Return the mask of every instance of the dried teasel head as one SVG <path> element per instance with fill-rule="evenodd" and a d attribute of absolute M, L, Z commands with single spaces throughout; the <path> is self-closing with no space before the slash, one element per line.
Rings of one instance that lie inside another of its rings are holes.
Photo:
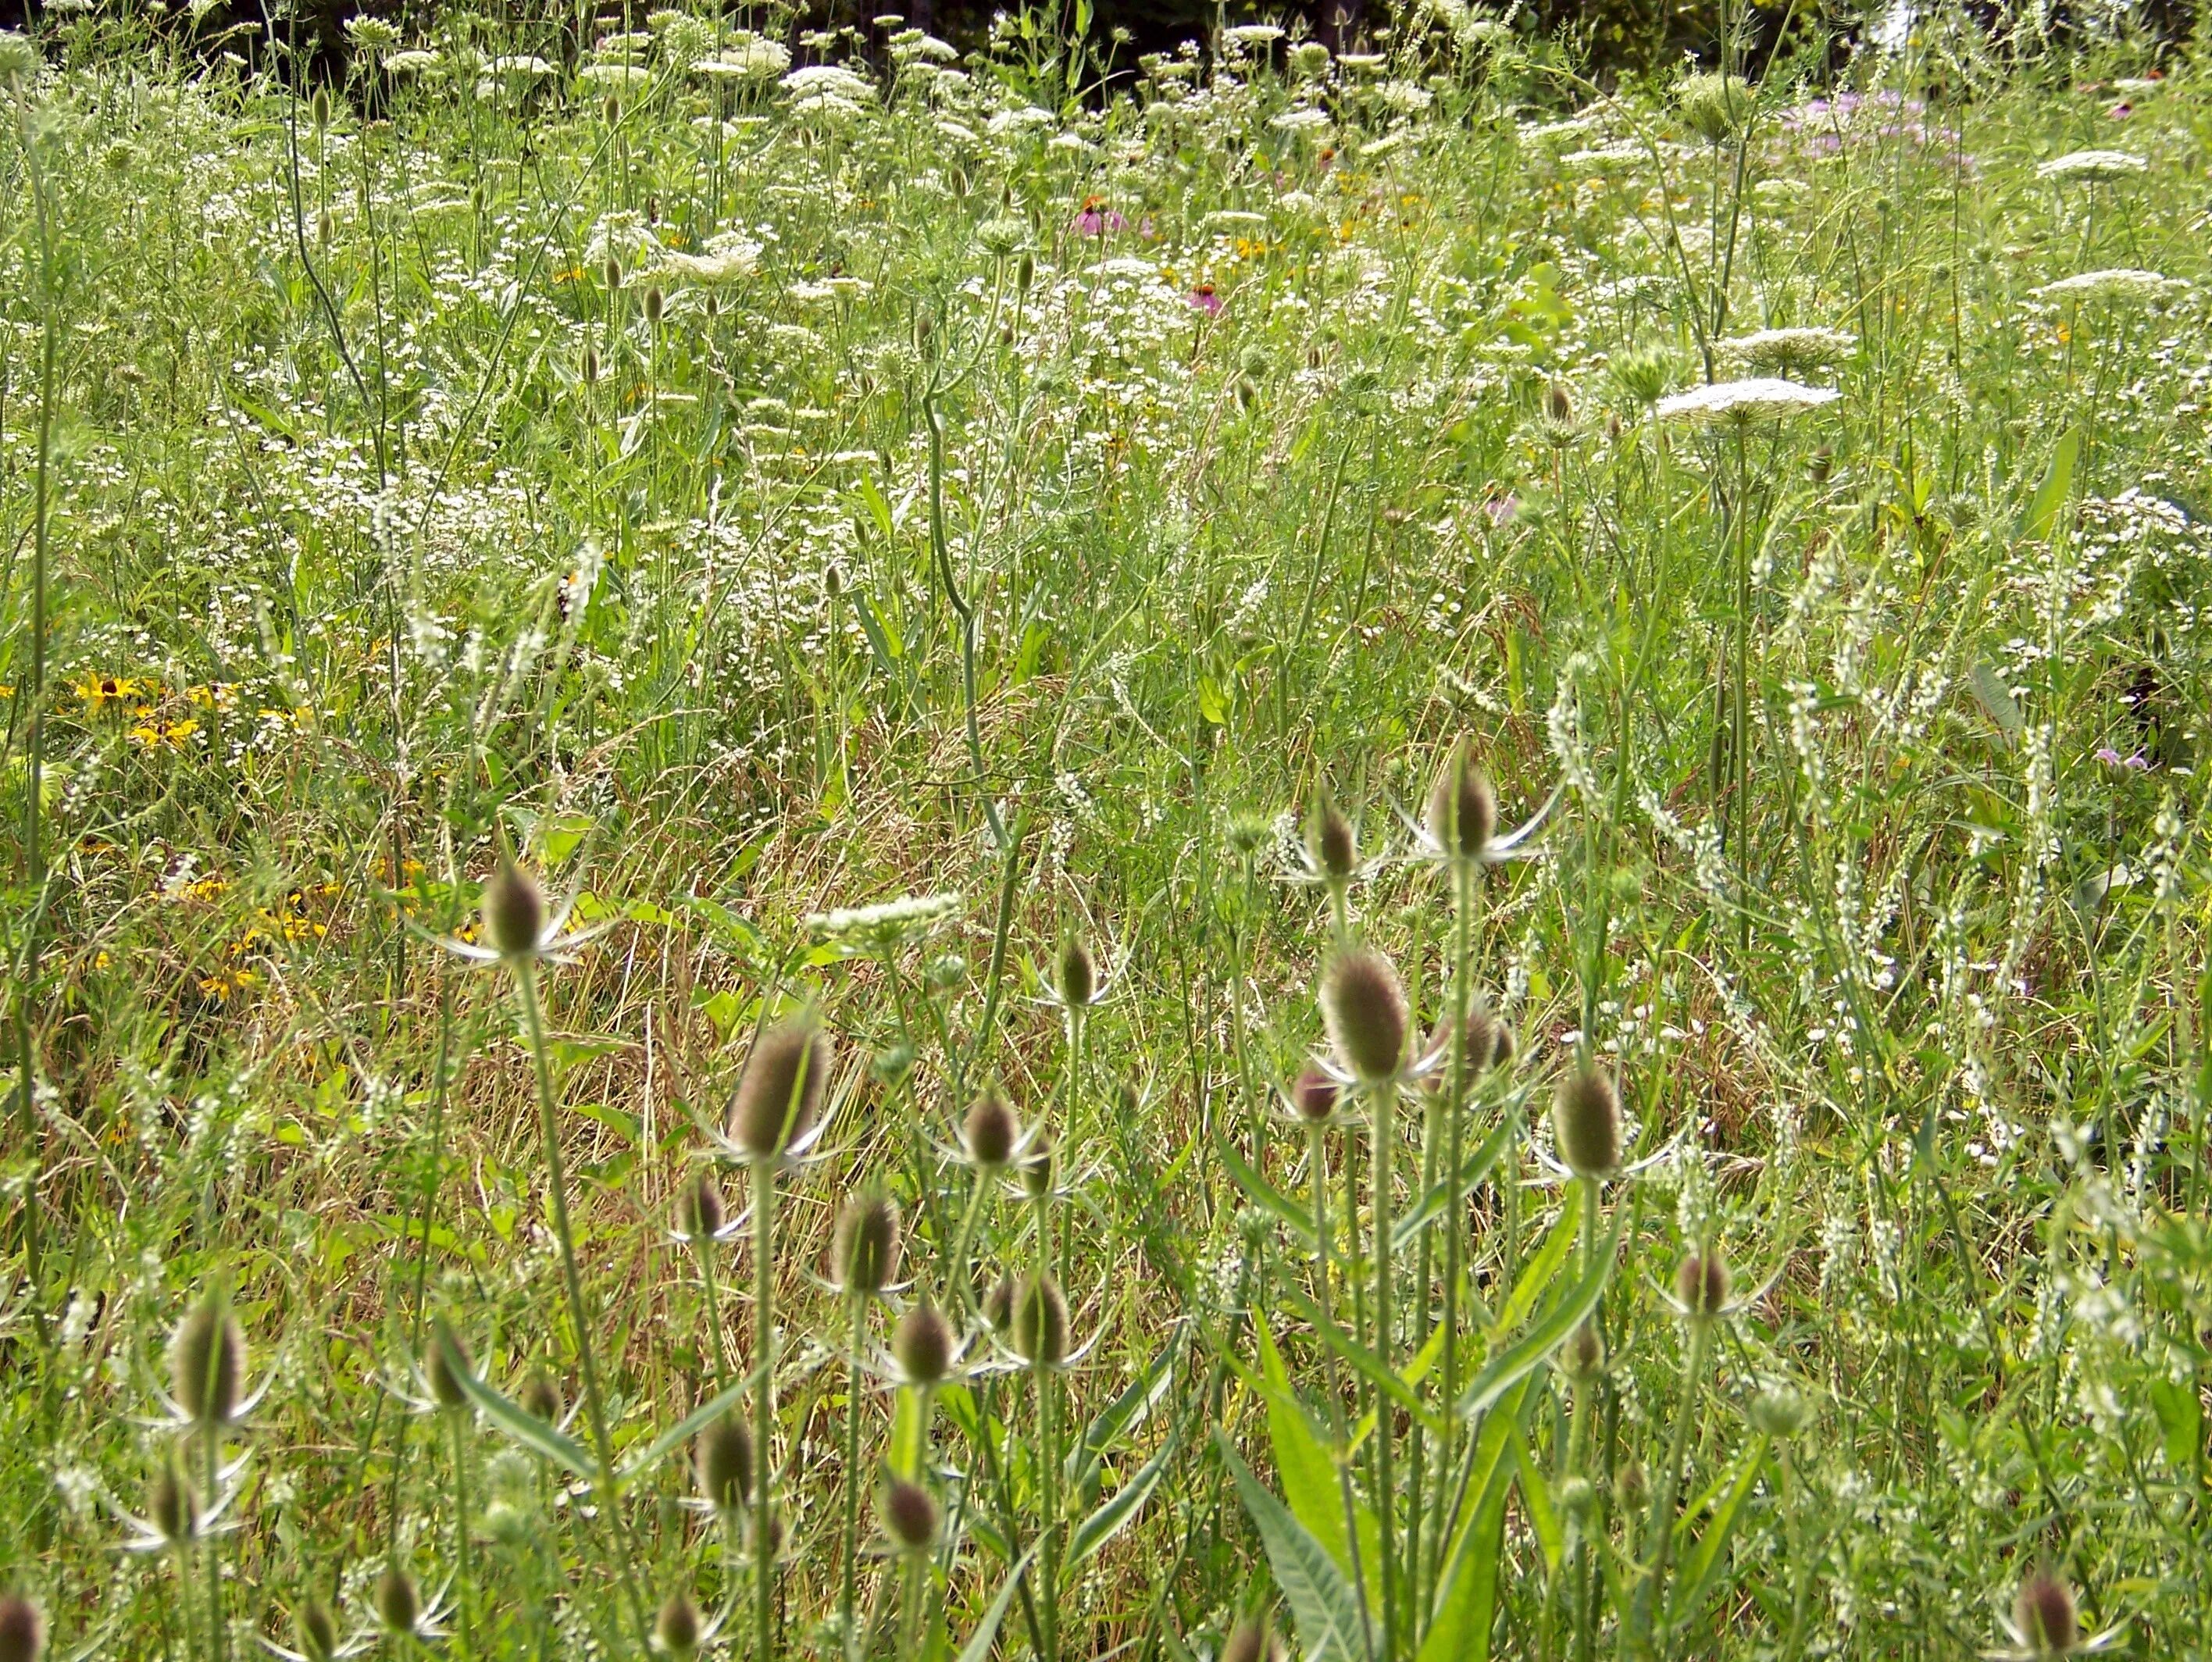
<path fill-rule="evenodd" d="M 177 1327 L 170 1352 L 175 1401 L 186 1419 L 202 1428 L 230 1425 L 239 1415 L 246 1371 L 246 1351 L 243 1331 L 228 1301 L 219 1292 L 211 1291 L 190 1310 Z"/>
<path fill-rule="evenodd" d="M 2014 1604 L 2014 1623 L 2021 1643 L 2037 1659 L 2065 1658 L 2079 1648 L 2081 1639 L 2078 1613 L 2074 1594 L 2063 1578 L 2047 1566 L 2031 1572 L 2021 1583 Z"/>
<path fill-rule="evenodd" d="M 963 1152 L 975 1166 L 987 1172 L 1001 1170 L 1011 1162 L 1021 1139 L 1021 1125 L 1013 1106 L 1001 1089 L 994 1083 L 987 1085 L 968 1112 L 963 1122 L 961 1137 Z"/>
<path fill-rule="evenodd" d="M 696 1447 L 696 1463 L 699 1482 L 705 1500 L 717 1510 L 726 1513 L 739 1510 L 750 1497 L 754 1478 L 754 1443 L 750 1429 L 738 1414 L 725 1414 L 700 1434 Z"/>
<path fill-rule="evenodd" d="M 1305 828 L 1305 851 L 1314 869 L 1327 880 L 1338 884 L 1348 881 L 1357 868 L 1357 846 L 1354 828 L 1325 785 L 1317 787 L 1310 804 Z"/>
<path fill-rule="evenodd" d="M 1406 995 L 1395 971 L 1380 955 L 1363 947 L 1339 951 L 1324 972 L 1320 997 L 1325 1027 L 1339 1062 L 1349 1074 L 1364 1082 L 1375 1083 L 1395 1077 L 1403 1062 L 1408 1019 Z"/>
<path fill-rule="evenodd" d="M 1011 1344 L 1017 1356 L 1035 1368 L 1052 1368 L 1065 1362 L 1068 1348 L 1069 1314 L 1064 1294 L 1051 1276 L 1024 1275 L 1014 1290 L 1011 1319 Z"/>
<path fill-rule="evenodd" d="M 833 1246 L 833 1265 L 838 1286 L 849 1295 L 867 1299 L 879 1295 L 896 1277 L 903 1242 L 899 1208 L 890 1198 L 879 1193 L 866 1193 L 849 1199 L 838 1219 Z"/>
<path fill-rule="evenodd" d="M 40 1609 L 27 1598 L 18 1594 L 0 1598 L 0 1662 L 39 1662 L 45 1647 L 45 1626 Z"/>
<path fill-rule="evenodd" d="M 832 1063 L 831 1042 L 811 1012 L 771 1028 L 757 1040 L 734 1094 L 729 1114 L 729 1138 L 754 1160 L 775 1160 L 806 1137 L 818 1119 Z"/>
<path fill-rule="evenodd" d="M 1676 1295 L 1680 1306 L 1692 1320 L 1713 1320 L 1724 1313 L 1731 1279 L 1724 1259 L 1717 1247 L 1687 1255 L 1678 1268 L 1676 1277 Z"/>
<path fill-rule="evenodd" d="M 925 1552 L 936 1543 L 939 1518 L 938 1504 L 927 1489 L 917 1483 L 894 1477 L 887 1484 L 881 1501 L 881 1516 L 886 1535 L 902 1550 L 911 1552 Z"/>
<path fill-rule="evenodd" d="M 536 953 L 542 943 L 545 924 L 545 901 L 536 879 L 504 855 L 485 883 L 482 894 L 482 925 L 487 942 L 503 957 L 514 961 Z"/>
<path fill-rule="evenodd" d="M 1438 771 L 1427 799 L 1424 824 L 1428 836 L 1445 858 L 1456 863 L 1480 861 L 1497 828 L 1497 804 L 1488 778 L 1474 761 L 1473 741 L 1462 738 L 1452 746 Z"/>
<path fill-rule="evenodd" d="M 891 1333 L 891 1353 L 902 1378 L 908 1383 L 927 1386 L 940 1383 L 950 1372 L 956 1343 L 952 1329 L 944 1315 L 929 1304 L 916 1304 L 902 1315 Z"/>
<path fill-rule="evenodd" d="M 1618 1092 L 1610 1077 L 1585 1060 L 1560 1078 L 1554 1093 L 1553 1119 L 1555 1143 L 1560 1162 L 1577 1178 L 1594 1180 L 1612 1178 L 1620 1168 L 1623 1137 L 1621 1110 Z"/>

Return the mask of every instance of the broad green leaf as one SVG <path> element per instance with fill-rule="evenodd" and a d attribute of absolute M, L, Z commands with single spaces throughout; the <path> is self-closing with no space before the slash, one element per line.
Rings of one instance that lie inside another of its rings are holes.
<path fill-rule="evenodd" d="M 2070 429 L 2057 439 L 2050 461 L 2028 506 L 2021 527 L 2022 536 L 2032 542 L 2047 539 L 2051 534 L 2072 483 L 2080 444 L 2079 430 Z"/>
<path fill-rule="evenodd" d="M 1158 1483 L 1176 1446 L 1170 1440 L 1079 1526 L 1072 1538 L 1066 1568 L 1079 1565 L 1107 1543 L 1133 1518 Z"/>
<path fill-rule="evenodd" d="M 1683 1560 L 1671 1604 L 1670 1623 L 1678 1624 L 1693 1616 L 1703 1603 L 1723 1552 L 1764 1463 L 1770 1441 L 1763 1435 L 1755 1439 L 1696 1546 Z"/>
<path fill-rule="evenodd" d="M 1433 1219 L 1452 1207 L 1485 1178 L 1521 1126 L 1518 1113 L 1508 1115 L 1465 1160 L 1457 1186 L 1443 1181 L 1431 1187 L 1405 1216 L 1394 1222 L 1392 1236 L 1395 1249 L 1402 1253 L 1414 1244 L 1420 1231 Z"/>
<path fill-rule="evenodd" d="M 1004 1583 L 960 1653 L 958 1662 L 988 1662 L 1005 1613 L 1036 1549 L 1034 1544 L 1009 1572 Z"/>
<path fill-rule="evenodd" d="M 2184 1386 L 2161 1377 L 2151 1380 L 2147 1388 L 2161 1430 L 2163 1447 L 2169 1464 L 2178 1474 L 2193 1477 L 2203 1438 L 2202 1404 L 2193 1383 Z"/>
<path fill-rule="evenodd" d="M 1484 1662 L 1488 1655 L 1496 1598 L 1505 1504 L 1515 1466 L 1504 1457 L 1518 1428 L 1516 1416 L 1525 1386 L 1508 1387 L 1513 1393 L 1486 1422 L 1476 1440 L 1467 1488 L 1476 1499 L 1461 1522 L 1445 1557 L 1430 1626 L 1417 1656 L 1417 1662 Z"/>
<path fill-rule="evenodd" d="M 1445 1422 L 1397 1373 L 1335 1323 L 1323 1320 L 1318 1308 L 1293 1286 L 1282 1289 L 1285 1298 L 1312 1326 L 1317 1336 L 1366 1380 L 1436 1435 L 1443 1435 Z"/>
<path fill-rule="evenodd" d="M 1463 1417 L 1472 1417 L 1498 1400 L 1510 1388 L 1544 1362 L 1597 1306 L 1612 1272 L 1630 1208 L 1616 1207 L 1613 1227 L 1600 1245 L 1589 1271 L 1536 1326 L 1487 1364 L 1462 1394 L 1455 1410 Z"/>
<path fill-rule="evenodd" d="M 1255 1326 L 1262 1362 L 1258 1386 L 1267 1407 L 1269 1437 L 1279 1480 L 1293 1515 L 1313 1534 L 1348 1577 L 1354 1569 L 1348 1544 L 1342 1485 L 1334 1456 L 1316 1431 L 1294 1389 L 1264 1318 L 1255 1315 Z M 1372 1511 L 1354 1498 L 1363 1568 L 1379 1562 L 1380 1535 Z"/>
<path fill-rule="evenodd" d="M 1352 1588 L 1327 1551 L 1249 1470 L 1224 1432 L 1216 1427 L 1214 1440 L 1236 1483 L 1242 1501 L 1261 1537 L 1276 1583 L 1288 1604 L 1308 1662 L 1350 1662 L 1364 1655 L 1363 1618 Z"/>
<path fill-rule="evenodd" d="M 2017 743 L 2026 731 L 2025 718 L 2002 675 L 1985 659 L 1975 663 L 1969 675 L 1970 686 L 1978 705 L 2009 742 Z"/>
<path fill-rule="evenodd" d="M 1530 1525 L 1537 1538 L 1548 1572 L 1557 1574 L 1561 1560 L 1565 1544 L 1565 1532 L 1553 1497 L 1550 1481 L 1538 1462 L 1525 1436 L 1516 1436 L 1515 1441 L 1520 1483 Z"/>
<path fill-rule="evenodd" d="M 1568 1186 L 1559 1218 L 1538 1253 L 1528 1262 L 1494 1324 L 1500 1334 L 1512 1331 L 1532 1312 L 1576 1243 L 1583 1200 L 1582 1185 Z"/>
<path fill-rule="evenodd" d="M 580 1477 L 591 1477 L 598 1474 L 596 1463 L 582 1447 L 551 1425 L 528 1412 L 478 1377 L 463 1359 L 457 1356 L 448 1358 L 448 1368 L 470 1398 L 493 1424 L 514 1441 Z"/>

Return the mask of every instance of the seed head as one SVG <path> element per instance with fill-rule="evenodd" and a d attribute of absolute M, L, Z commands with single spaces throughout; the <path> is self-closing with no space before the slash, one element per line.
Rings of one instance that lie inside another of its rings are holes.
<path fill-rule="evenodd" d="M 1299 1075 L 1291 1089 L 1290 1096 L 1296 1113 L 1307 1123 L 1318 1125 L 1328 1120 L 1335 1110 L 1339 1093 L 1335 1081 L 1317 1066 L 1309 1065 Z"/>
<path fill-rule="evenodd" d="M 1012 1325 L 1017 1285 L 1010 1275 L 1002 1274 L 984 1295 L 981 1303 L 981 1312 L 986 1321 L 994 1332 L 1006 1333 Z"/>
<path fill-rule="evenodd" d="M 941 1382 L 950 1370 L 954 1346 L 954 1336 L 946 1318 L 932 1306 L 919 1303 L 905 1313 L 894 1329 L 891 1340 L 892 1354 L 904 1379 L 910 1383 L 927 1386 Z"/>
<path fill-rule="evenodd" d="M 699 1434 L 696 1460 L 700 1484 L 706 1500 L 718 1510 L 726 1513 L 741 1508 L 751 1495 L 755 1452 L 751 1432 L 740 1416 L 731 1412 Z"/>
<path fill-rule="evenodd" d="M 149 1491 L 148 1518 L 164 1541 L 173 1546 L 182 1546 L 198 1537 L 200 1513 L 198 1502 L 173 1453 L 156 1473 Z"/>
<path fill-rule="evenodd" d="M 1676 1278 L 1677 1298 L 1693 1320 L 1711 1320 L 1719 1316 L 1725 1307 L 1729 1285 L 1729 1273 L 1721 1253 L 1716 1248 L 1686 1257 L 1678 1269 Z"/>
<path fill-rule="evenodd" d="M 1320 998 L 1327 1033 L 1341 1065 L 1359 1080 L 1371 1083 L 1395 1077 L 1401 1065 L 1407 1028 L 1407 1006 L 1397 973 L 1374 951 L 1358 947 L 1341 951 L 1333 959 L 1324 974 Z"/>
<path fill-rule="evenodd" d="M 1018 1119 L 1010 1101 L 996 1084 L 987 1085 L 967 1113 L 962 1127 L 962 1144 L 969 1162 L 985 1172 L 1003 1169 L 1012 1160 L 1022 1132 Z"/>
<path fill-rule="evenodd" d="M 740 1149 L 757 1160 L 775 1158 L 812 1128 L 821 1106 L 832 1063 L 830 1040 L 810 1014 L 784 1022 L 765 1032 L 756 1043 L 734 1095 L 729 1116 L 729 1135 Z"/>
<path fill-rule="evenodd" d="M 1014 1290 L 1011 1323 L 1012 1347 L 1018 1356 L 1032 1366 L 1049 1368 L 1061 1364 L 1067 1352 L 1069 1315 L 1064 1295 L 1051 1276 L 1024 1275 Z"/>
<path fill-rule="evenodd" d="M 1571 1518 L 1586 1518 L 1595 1507 L 1596 1497 L 1595 1488 L 1587 1477 L 1577 1474 L 1571 1474 L 1559 1482 L 1555 1496 L 1559 1509 Z"/>
<path fill-rule="evenodd" d="M 379 1578 L 374 1592 L 374 1606 L 380 1622 L 393 1635 L 410 1635 L 416 1631 L 421 1617 L 420 1595 L 416 1583 L 404 1569 L 396 1564 L 388 1567 Z"/>
<path fill-rule="evenodd" d="M 875 1297 L 895 1277 L 902 1253 L 902 1230 L 899 1210 L 894 1201 L 881 1194 L 858 1195 L 848 1200 L 838 1221 L 833 1249 L 837 1284 L 848 1294 L 860 1297 Z"/>
<path fill-rule="evenodd" d="M 1231 1630 L 1219 1653 L 1218 1662 L 1279 1662 L 1281 1649 L 1273 1633 L 1271 1617 L 1263 1612 L 1243 1618 Z"/>
<path fill-rule="evenodd" d="M 1561 1162 L 1579 1179 L 1599 1180 L 1612 1177 L 1620 1168 L 1622 1149 L 1621 1111 L 1617 1090 L 1609 1077 L 1585 1062 L 1560 1079 L 1555 1091 L 1553 1115 L 1555 1142 Z"/>
<path fill-rule="evenodd" d="M 726 1205 L 720 1187 L 711 1172 L 701 1171 L 678 1199 L 679 1227 L 686 1238 L 695 1243 L 710 1242 L 720 1234 L 726 1221 Z"/>
<path fill-rule="evenodd" d="M 1309 810 L 1305 834 L 1307 853 L 1314 867 L 1332 883 L 1344 883 L 1351 877 L 1357 864 L 1356 833 L 1325 785 L 1316 788 Z"/>
<path fill-rule="evenodd" d="M 466 1348 L 443 1319 L 435 1321 L 424 1359 L 424 1374 L 434 1401 L 442 1409 L 456 1410 L 467 1407 L 470 1398 L 462 1380 L 471 1371 Z"/>
<path fill-rule="evenodd" d="M 1472 1076 L 1487 1069 L 1495 1052 L 1498 1023 L 1479 1003 L 1469 1010 L 1462 1030 L 1462 1047 L 1466 1071 Z M 1427 1041 L 1425 1055 L 1438 1065 L 1437 1083 L 1440 1086 L 1449 1083 L 1452 1020 L 1448 1013 L 1440 1016 Z"/>
<path fill-rule="evenodd" d="M 698 1610 L 687 1592 L 680 1588 L 671 1593 L 661 1607 L 656 1621 L 654 1637 L 660 1649 L 680 1662 L 686 1662 L 697 1653 L 702 1640 L 702 1626 Z"/>
<path fill-rule="evenodd" d="M 1755 1429 L 1778 1441 L 1792 1439 L 1802 1430 L 1811 1416 L 1813 1404 L 1804 1392 L 1786 1383 L 1770 1384 L 1752 1399 L 1747 1415 Z"/>
<path fill-rule="evenodd" d="M 580 361 L 580 370 L 583 379 L 586 385 L 595 385 L 599 378 L 601 367 L 600 356 L 596 348 L 586 345 Z"/>
<path fill-rule="evenodd" d="M 503 957 L 512 960 L 528 956 L 538 949 L 543 937 L 545 914 L 544 896 L 535 879 L 504 856 L 484 885 L 482 897 L 482 916 L 484 932 L 490 943 Z"/>
<path fill-rule="evenodd" d="M 218 1294 L 211 1291 L 185 1315 L 176 1331 L 172 1350 L 173 1380 L 177 1403 L 193 1423 L 204 1428 L 230 1424 L 237 1416 L 246 1368 L 246 1351 L 242 1330 L 227 1301 Z"/>
<path fill-rule="evenodd" d="M 1425 816 L 1427 834 L 1449 858 L 1455 861 L 1480 860 L 1497 828 L 1496 798 L 1487 778 L 1474 760 L 1472 742 L 1463 739 L 1451 748 L 1437 773 L 1427 801 Z"/>
<path fill-rule="evenodd" d="M 894 1477 L 886 1487 L 881 1503 L 883 1524 L 886 1533 L 903 1550 L 917 1552 L 927 1550 L 935 1543 L 939 1525 L 939 1506 L 927 1490 L 917 1483 Z"/>
<path fill-rule="evenodd" d="M 38 1662 L 44 1647 L 45 1636 L 43 1618 L 37 1606 L 19 1594 L 0 1598 L 0 1662 Z"/>
<path fill-rule="evenodd" d="M 1606 1347 L 1602 1334 L 1594 1320 L 1586 1320 L 1567 1340 L 1562 1350 L 1562 1368 L 1570 1379 L 1581 1382 L 1594 1380 L 1603 1372 L 1607 1360 Z"/>
<path fill-rule="evenodd" d="M 1097 992 L 1097 972 L 1096 961 L 1086 944 L 1079 938 L 1070 935 L 1060 945 L 1055 967 L 1055 989 L 1062 1003 L 1072 1010 L 1087 1008 L 1095 1001 Z"/>
<path fill-rule="evenodd" d="M 609 257 L 604 263 L 604 275 L 606 288 L 611 291 L 618 291 L 622 285 L 623 273 L 622 265 L 618 258 Z"/>
<path fill-rule="evenodd" d="M 557 1424 L 566 1410 L 561 1390 L 556 1380 L 543 1369 L 533 1370 L 525 1384 L 520 1395 L 520 1405 L 534 1416 L 550 1424 Z"/>
<path fill-rule="evenodd" d="M 648 325 L 657 327 L 662 320 L 665 306 L 664 292 L 655 284 L 646 288 L 642 296 L 643 312 Z"/>
<path fill-rule="evenodd" d="M 332 1662 L 340 1647 L 340 1635 L 337 1622 L 326 1604 L 319 1598 L 311 1594 L 295 1610 L 294 1623 L 300 1649 L 310 1662 Z"/>
<path fill-rule="evenodd" d="M 1614 1484 L 1616 1502 L 1624 1509 L 1632 1511 L 1642 1507 L 1649 1495 L 1649 1482 L 1643 1463 L 1638 1459 L 1632 1459 L 1617 1472 Z"/>
<path fill-rule="evenodd" d="M 1501 1019 L 1493 1022 L 1492 1066 L 1502 1070 L 1509 1067 L 1517 1052 L 1517 1042 L 1512 1028 Z"/>
<path fill-rule="evenodd" d="M 2078 1615 L 2074 1596 L 2066 1581 L 2051 1568 L 2039 1568 L 2023 1580 L 2014 1600 L 2014 1618 L 2022 1642 L 2039 1659 L 2061 1659 L 2075 1652 L 2080 1642 Z"/>
<path fill-rule="evenodd" d="M 1041 1199 L 1051 1195 L 1054 1185 L 1054 1143 L 1049 1131 L 1041 1126 L 1032 1137 L 1021 1161 L 1021 1180 L 1025 1192 L 1032 1199 Z"/>

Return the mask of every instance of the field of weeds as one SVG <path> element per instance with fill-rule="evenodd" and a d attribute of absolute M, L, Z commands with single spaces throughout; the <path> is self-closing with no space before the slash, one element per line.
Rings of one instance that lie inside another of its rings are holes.
<path fill-rule="evenodd" d="M 0 1172 L 0 1662 L 55 1659 L 1123 1658 L 1131 1662 L 2200 1656 L 2212 1642 L 2205 787 L 2212 116 L 2190 57 L 2085 27 L 2056 40 L 1996 8 L 1893 15 L 1861 44 L 1601 89 L 1512 21 L 1431 0 L 1341 53 L 1258 21 L 1147 59 L 1024 12 L 964 52 L 890 18 L 830 33 L 708 9 L 409 28 L 359 17 L 335 82 L 300 75 L 283 27 L 204 43 L 82 3 L 0 42 L 0 681 L 6 1088 Z"/>

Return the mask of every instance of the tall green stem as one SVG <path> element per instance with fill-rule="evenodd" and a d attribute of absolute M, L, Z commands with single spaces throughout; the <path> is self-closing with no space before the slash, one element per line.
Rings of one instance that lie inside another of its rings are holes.
<path fill-rule="evenodd" d="M 1373 1327 L 1376 1353 L 1385 1368 L 1395 1368 L 1392 1186 L 1397 1082 L 1387 1079 L 1371 1085 L 1371 1223 L 1375 1265 Z M 1377 1399 L 1375 1432 L 1382 1586 L 1382 1654 L 1395 1657 L 1395 1623 L 1397 1599 L 1396 1500 L 1392 1432 L 1393 1407 L 1386 1401 Z"/>
<path fill-rule="evenodd" d="M 773 1158 L 756 1159 L 752 1167 L 755 1271 L 755 1364 L 757 1374 L 753 1407 L 755 1455 L 754 1617 L 754 1662 L 769 1662 L 772 1656 L 775 1595 L 771 1441 L 775 1416 L 774 1373 L 775 1336 L 773 1322 L 774 1280 L 772 1254 L 775 1168 Z"/>
<path fill-rule="evenodd" d="M 209 1650 L 212 1662 L 222 1662 L 226 1641 L 222 1609 L 220 1534 L 211 1526 L 203 1535 L 208 1593 Z M 220 1462 L 219 1437 L 212 1423 L 202 1426 L 201 1437 L 207 1509 L 212 1511 L 216 1502 Z"/>
<path fill-rule="evenodd" d="M 841 1643 L 848 1657 L 857 1654 L 856 1609 L 858 1580 L 857 1566 L 860 1406 L 861 1397 L 860 1353 L 866 1340 L 867 1302 L 864 1295 L 848 1295 L 852 1307 L 850 1330 L 851 1350 L 848 1370 L 848 1406 L 843 1448 L 844 1473 L 840 1601 Z"/>
<path fill-rule="evenodd" d="M 1685 1362 L 1680 1399 L 1667 1460 L 1653 1495 L 1647 1533 L 1650 1537 L 1651 1564 L 1638 1585 L 1630 1620 L 1623 1633 L 1624 1656 L 1641 1659 L 1656 1653 L 1655 1626 L 1661 1619 L 1665 1581 L 1671 1568 L 1676 1507 L 1691 1430 L 1697 1416 L 1698 1398 L 1716 1321 L 1710 1316 L 1694 1315 L 1690 1318 L 1690 1342 Z"/>
<path fill-rule="evenodd" d="M 1358 1511 L 1352 1482 L 1349 1434 L 1335 1351 L 1324 1342 L 1322 1352 L 1333 1441 L 1332 1452 L 1344 1512 L 1347 1548 L 1356 1599 L 1361 1614 L 1363 1642 L 1368 1662 L 1374 1662 L 1375 1643 L 1365 1586 Z M 1328 1188 L 1324 1127 L 1316 1122 L 1309 1126 L 1309 1163 L 1316 1238 L 1316 1301 L 1324 1328 L 1335 1330 L 1331 1283 L 1332 1233 L 1328 1214 Z"/>
<path fill-rule="evenodd" d="M 459 1411 L 447 1411 L 452 1434 L 455 1514 L 458 1654 L 465 1658 L 473 1653 L 471 1620 L 473 1600 L 470 1547 L 470 1518 L 468 1483 L 467 1414 Z"/>

